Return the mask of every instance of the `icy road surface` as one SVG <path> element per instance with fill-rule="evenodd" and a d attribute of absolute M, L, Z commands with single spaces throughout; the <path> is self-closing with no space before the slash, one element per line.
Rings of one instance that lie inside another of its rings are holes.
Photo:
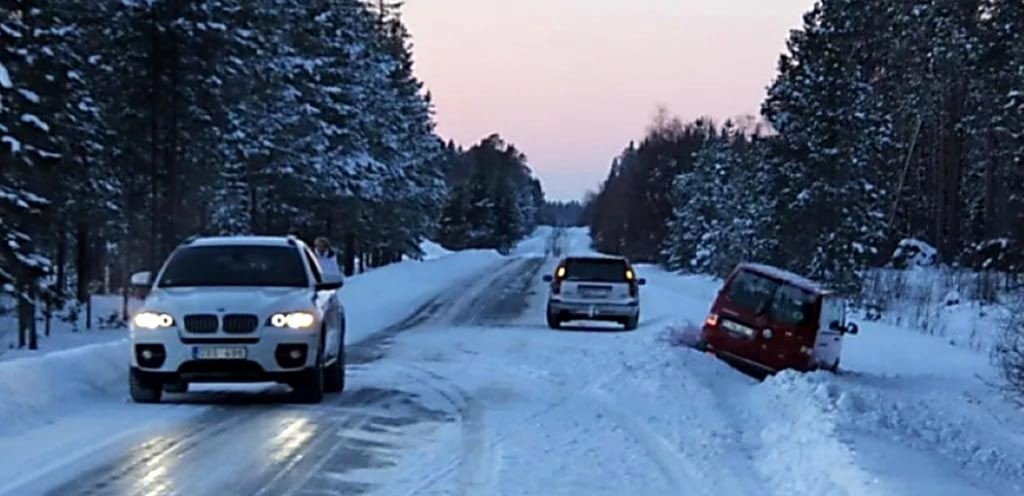
<path fill-rule="evenodd" d="M 991 372 L 983 358 L 907 331 L 866 325 L 844 359 L 847 374 L 784 374 L 760 383 L 700 353 L 669 345 L 666 329 L 683 320 L 701 320 L 717 287 L 716 280 L 680 277 L 644 266 L 642 328 L 629 334 L 602 324 L 553 332 L 544 326 L 544 273 L 552 270 L 558 253 L 587 251 L 584 232 L 544 232 L 522 244 L 513 257 L 488 259 L 470 274 L 457 276 L 414 308 L 388 306 L 385 292 L 402 286 L 380 286 L 379 298 L 353 298 L 350 302 L 388 314 L 387 325 L 349 345 L 348 391 L 316 406 L 289 405 L 283 386 L 208 386 L 158 406 L 100 400 L 74 415 L 0 437 L 0 491 L 11 494 L 156 495 L 610 495 L 1024 495 L 1024 426 L 1021 413 L 982 384 Z M 394 275 L 408 285 L 416 282 L 397 267 Z"/>

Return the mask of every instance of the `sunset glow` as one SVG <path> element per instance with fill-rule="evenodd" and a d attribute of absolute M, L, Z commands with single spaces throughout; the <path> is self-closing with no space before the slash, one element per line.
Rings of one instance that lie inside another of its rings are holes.
<path fill-rule="evenodd" d="M 441 134 L 467 146 L 496 131 L 525 151 L 551 199 L 576 199 L 600 183 L 612 158 L 632 139 L 638 139 L 659 104 L 687 120 L 708 114 L 718 119 L 757 112 L 789 30 L 800 25 L 802 15 L 813 3 L 805 0 L 408 0 L 403 15 L 414 37 L 417 72 L 434 95 Z"/>

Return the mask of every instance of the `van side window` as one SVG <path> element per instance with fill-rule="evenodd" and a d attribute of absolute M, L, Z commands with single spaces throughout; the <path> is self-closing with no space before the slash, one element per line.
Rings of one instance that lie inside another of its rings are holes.
<path fill-rule="evenodd" d="M 844 306 L 842 300 L 834 297 L 825 297 L 822 308 L 822 323 L 823 328 L 833 330 L 833 323 L 837 323 L 841 327 L 845 325 Z"/>

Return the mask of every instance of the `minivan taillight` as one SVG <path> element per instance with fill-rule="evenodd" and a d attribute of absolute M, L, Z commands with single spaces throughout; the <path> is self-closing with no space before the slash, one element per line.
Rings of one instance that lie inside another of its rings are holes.
<path fill-rule="evenodd" d="M 561 288 L 562 280 L 556 278 L 551 284 L 551 288 L 552 294 L 556 294 L 554 295 L 560 294 L 561 290 Z"/>
<path fill-rule="evenodd" d="M 631 281 L 629 287 L 629 294 L 631 298 L 637 298 L 639 294 L 639 286 L 636 281 Z"/>
<path fill-rule="evenodd" d="M 717 327 L 719 318 L 718 315 L 714 313 L 710 313 L 707 317 L 705 321 L 705 325 L 712 328 Z"/>

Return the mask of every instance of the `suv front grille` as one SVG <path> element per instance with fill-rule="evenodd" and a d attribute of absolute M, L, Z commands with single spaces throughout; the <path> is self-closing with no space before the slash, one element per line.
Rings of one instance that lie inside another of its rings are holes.
<path fill-rule="evenodd" d="M 216 315 L 202 314 L 198 314 L 194 315 L 186 315 L 184 318 L 185 330 L 190 333 L 215 333 L 219 327 L 218 317 Z"/>
<path fill-rule="evenodd" d="M 254 332 L 258 326 L 259 322 L 258 318 L 254 315 L 236 314 L 224 315 L 223 322 L 223 331 L 226 333 L 232 333 L 241 334 Z"/>

